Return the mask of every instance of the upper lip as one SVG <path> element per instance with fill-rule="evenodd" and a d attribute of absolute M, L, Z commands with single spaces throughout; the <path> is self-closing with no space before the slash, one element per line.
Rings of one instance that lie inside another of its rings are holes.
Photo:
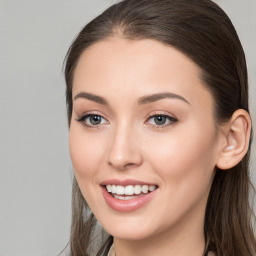
<path fill-rule="evenodd" d="M 121 179 L 111 179 L 107 180 L 105 180 L 99 184 L 103 186 L 110 185 L 119 185 L 123 186 L 132 185 L 157 185 L 155 184 L 150 182 L 142 181 L 131 179 L 119 180 Z"/>

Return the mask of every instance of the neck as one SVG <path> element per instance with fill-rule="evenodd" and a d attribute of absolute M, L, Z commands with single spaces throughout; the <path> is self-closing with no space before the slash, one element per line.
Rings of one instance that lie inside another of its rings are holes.
<path fill-rule="evenodd" d="M 205 242 L 201 240 L 191 239 L 185 240 L 181 240 L 177 237 L 172 241 L 167 240 L 169 243 L 167 247 L 164 241 L 163 243 L 164 238 L 158 240 L 158 243 L 152 242 L 151 239 L 145 240 L 144 242 L 140 241 L 122 241 L 114 239 L 115 249 L 116 253 L 115 256 L 136 256 L 134 255 L 147 256 L 159 255 L 168 256 L 182 256 L 186 255 L 195 256 L 203 256 L 205 246 Z"/>

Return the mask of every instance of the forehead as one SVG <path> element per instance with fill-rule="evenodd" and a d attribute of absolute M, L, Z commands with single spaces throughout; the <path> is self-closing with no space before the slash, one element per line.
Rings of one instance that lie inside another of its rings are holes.
<path fill-rule="evenodd" d="M 77 74 L 86 73 L 86 75 L 92 74 L 86 70 L 92 71 L 97 70 L 103 70 L 110 71 L 109 75 L 113 74 L 116 69 L 119 73 L 122 69 L 127 75 L 129 71 L 133 72 L 137 69 L 139 73 L 146 72 L 151 68 L 154 68 L 156 72 L 152 73 L 160 73 L 169 72 L 170 74 L 180 68 L 182 68 L 184 73 L 185 71 L 193 72 L 199 76 L 200 68 L 186 56 L 171 46 L 168 46 L 158 41 L 150 39 L 136 40 L 130 40 L 117 37 L 110 37 L 112 38 L 107 38 L 92 45 L 85 50 L 80 57 L 75 72 L 75 78 Z M 118 64 L 122 64 L 119 67 Z M 115 69 L 112 69 L 114 65 Z"/>
<path fill-rule="evenodd" d="M 191 101 L 201 101 L 201 97 L 206 94 L 209 99 L 211 95 L 202 82 L 200 78 L 201 70 L 196 64 L 185 55 L 173 47 L 164 44 L 155 40 L 150 39 L 136 40 L 130 40 L 119 38 L 108 38 L 94 44 L 85 50 L 79 60 L 74 75 L 73 90 L 73 94 L 85 90 L 92 93 L 99 93 L 106 96 L 111 92 L 115 92 L 115 94 L 124 95 L 134 97 L 146 94 L 157 93 L 160 91 L 170 91 L 173 93 L 180 94 Z"/>

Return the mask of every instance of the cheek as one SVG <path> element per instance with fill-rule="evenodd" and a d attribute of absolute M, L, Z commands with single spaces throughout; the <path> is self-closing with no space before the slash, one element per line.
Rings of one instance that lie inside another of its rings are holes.
<path fill-rule="evenodd" d="M 93 178 L 96 173 L 99 166 L 102 161 L 103 156 L 104 152 L 103 150 L 104 146 L 104 141 L 98 136 L 97 136 L 83 132 L 83 127 L 72 126 L 70 127 L 69 140 L 69 146 L 70 154 L 73 166 L 77 179 L 83 178 L 83 183 L 88 181 L 84 178 Z"/>
<path fill-rule="evenodd" d="M 189 126 L 191 127 L 180 128 L 172 132 L 165 137 L 155 137 L 151 145 L 152 145 L 150 153 L 148 153 L 148 157 L 153 165 L 155 170 L 158 170 L 160 176 L 166 180 L 169 180 L 172 184 L 173 188 L 186 183 L 195 183 L 199 183 L 203 179 L 209 180 L 212 175 L 215 166 L 216 144 L 216 138 L 214 129 L 210 127 L 207 129 L 203 129 L 194 124 Z"/>
<path fill-rule="evenodd" d="M 80 188 L 81 192 L 89 205 L 91 209 L 97 209 L 97 203 L 100 199 L 98 197 L 100 193 L 95 193 L 95 188 L 100 189 L 98 185 L 99 180 L 97 179 L 99 171 L 103 162 L 104 152 L 104 141 L 101 136 L 98 136 L 94 133 L 91 134 L 84 131 L 85 128 L 79 124 L 71 124 L 70 128 L 69 137 L 69 146 L 71 159 L 76 179 Z"/>
<path fill-rule="evenodd" d="M 203 218 L 202 214 L 204 210 L 211 186 L 212 180 L 214 176 L 215 156 L 216 153 L 215 148 L 215 137 L 214 132 L 205 132 L 196 128 L 189 131 L 186 129 L 183 131 L 175 132 L 175 136 L 170 133 L 166 139 L 155 138 L 152 144 L 151 153 L 148 152 L 148 159 L 150 159 L 152 167 L 161 179 L 160 185 L 163 197 L 159 206 L 165 216 L 170 216 L 170 212 L 175 211 L 173 218 L 167 217 L 164 222 L 167 225 L 170 221 L 177 220 L 183 216 L 198 216 Z M 169 202 L 164 205 L 161 202 Z"/>

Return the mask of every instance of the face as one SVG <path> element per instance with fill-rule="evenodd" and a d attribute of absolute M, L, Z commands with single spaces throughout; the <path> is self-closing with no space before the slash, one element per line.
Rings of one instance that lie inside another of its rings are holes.
<path fill-rule="evenodd" d="M 70 153 L 77 181 L 84 197 L 98 220 L 109 233 L 120 239 L 144 239 L 162 234 L 176 234 L 185 230 L 199 229 L 203 232 L 204 213 L 209 192 L 214 174 L 218 148 L 218 135 L 213 115 L 214 107 L 213 97 L 200 80 L 200 70 L 197 65 L 176 49 L 153 40 L 139 40 L 131 41 L 119 38 L 110 38 L 96 43 L 84 51 L 75 70 L 73 84 L 73 110 L 70 128 Z"/>

